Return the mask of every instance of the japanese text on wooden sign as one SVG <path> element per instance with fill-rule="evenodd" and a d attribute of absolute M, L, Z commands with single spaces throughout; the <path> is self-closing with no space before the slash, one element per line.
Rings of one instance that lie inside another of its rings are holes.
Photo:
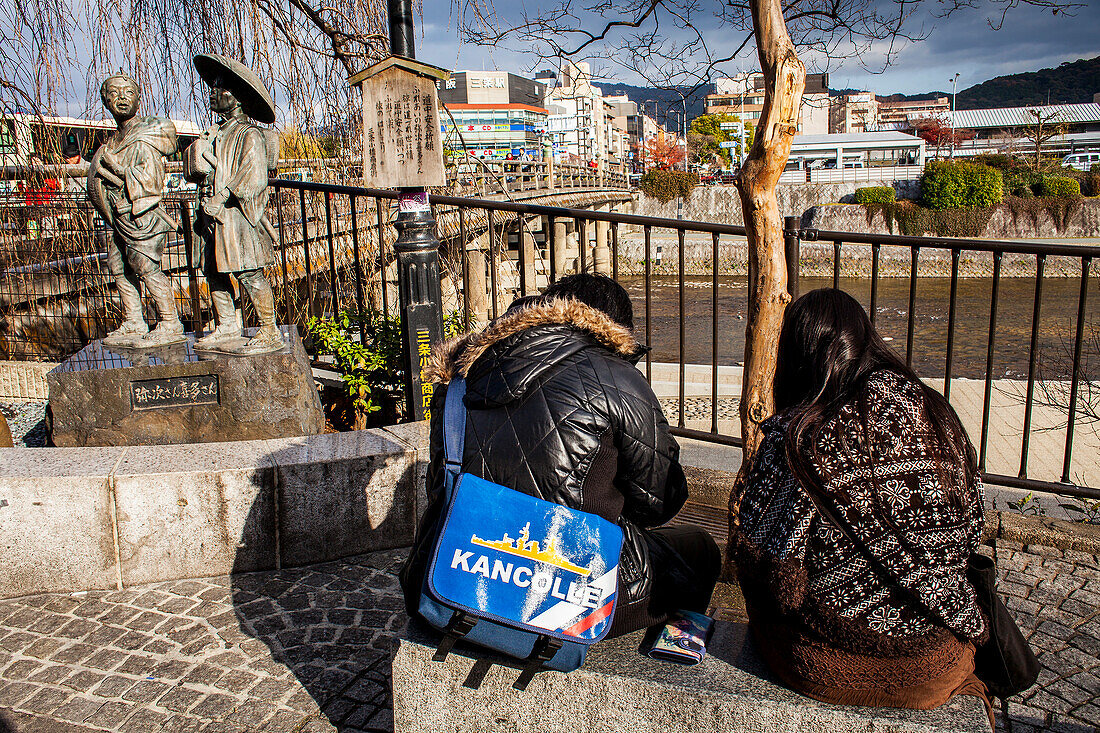
<path fill-rule="evenodd" d="M 381 188 L 442 186 L 445 182 L 438 110 L 435 86 L 433 80 L 396 68 L 390 68 L 363 82 L 364 185 Z"/>

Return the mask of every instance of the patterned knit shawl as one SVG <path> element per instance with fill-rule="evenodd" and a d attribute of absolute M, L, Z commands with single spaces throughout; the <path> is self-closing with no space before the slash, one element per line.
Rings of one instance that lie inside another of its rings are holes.
<path fill-rule="evenodd" d="M 750 606 L 763 608 L 837 646 L 856 652 L 891 655 L 927 649 L 949 629 L 962 639 L 983 638 L 986 627 L 965 573 L 968 557 L 979 545 L 983 523 L 983 490 L 979 479 L 968 483 L 958 470 L 937 459 L 933 447 L 936 443 L 919 387 L 891 371 L 881 371 L 869 378 L 863 399 L 868 407 L 866 438 L 862 421 L 853 405 L 847 405 L 821 430 L 815 467 L 833 507 L 897 583 L 914 593 L 936 615 L 932 617 L 908 595 L 884 581 L 850 540 L 818 511 L 792 473 L 786 458 L 785 434 L 789 416 L 780 415 L 763 423 L 764 439 L 747 476 L 731 544 Z M 962 501 L 950 499 L 949 485 L 956 487 Z"/>

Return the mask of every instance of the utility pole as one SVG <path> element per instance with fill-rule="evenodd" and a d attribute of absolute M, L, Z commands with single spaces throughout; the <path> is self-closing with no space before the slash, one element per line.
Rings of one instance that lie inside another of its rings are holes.
<path fill-rule="evenodd" d="M 951 134 L 950 145 L 950 158 L 954 159 L 955 133 L 955 122 L 954 118 L 956 103 L 957 82 L 960 77 L 960 73 L 956 73 L 951 80 L 953 85 L 951 111 L 951 121 L 950 130 Z"/>
<path fill-rule="evenodd" d="M 422 364 L 428 363 L 431 348 L 443 340 L 443 320 L 438 241 L 426 187 L 399 188 L 398 215 L 394 225 L 399 235 L 394 246 L 397 259 L 399 296 L 404 365 L 407 370 L 407 418 L 420 421 L 427 417 L 433 385 L 423 383 Z M 391 55 L 415 59 L 412 0 L 387 0 Z"/>

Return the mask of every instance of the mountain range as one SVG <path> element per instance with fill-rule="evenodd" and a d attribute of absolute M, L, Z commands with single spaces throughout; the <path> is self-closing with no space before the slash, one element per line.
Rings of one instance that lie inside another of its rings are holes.
<path fill-rule="evenodd" d="M 1062 63 L 1057 67 L 997 77 L 957 92 L 956 108 L 960 110 L 1064 103 L 1092 103 L 1094 94 L 1100 93 L 1100 55 L 1094 58 Z M 674 89 L 658 89 L 631 85 L 619 82 L 597 83 L 605 96 L 624 95 L 653 115 L 671 129 L 678 129 L 682 105 L 680 93 Z M 688 121 L 705 112 L 704 97 L 714 91 L 714 85 L 708 84 L 693 90 L 684 86 L 681 90 L 686 96 Z M 932 91 L 913 95 L 895 94 L 877 96 L 880 101 L 925 100 L 950 95 L 950 91 Z M 854 89 L 830 89 L 830 95 L 835 96 L 861 91 Z"/>
<path fill-rule="evenodd" d="M 1095 94 L 1100 93 L 1100 55 L 1094 58 L 1062 63 L 1057 67 L 997 77 L 959 91 L 956 100 L 956 108 L 961 110 L 1053 104 L 1091 103 Z M 951 95 L 948 90 L 911 95 L 877 95 L 880 101 L 924 100 Z"/>

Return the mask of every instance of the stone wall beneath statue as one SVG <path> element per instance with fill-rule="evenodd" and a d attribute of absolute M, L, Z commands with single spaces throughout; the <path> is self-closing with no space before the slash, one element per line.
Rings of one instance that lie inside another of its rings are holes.
<path fill-rule="evenodd" d="M 50 402 L 47 421 L 51 444 L 62 447 L 176 444 L 267 439 L 319 434 L 324 428 L 324 417 L 306 353 L 294 326 L 282 326 L 287 346 L 276 352 L 242 357 L 194 351 L 192 335 L 183 343 L 152 349 L 110 349 L 97 340 L 47 374 Z"/>

